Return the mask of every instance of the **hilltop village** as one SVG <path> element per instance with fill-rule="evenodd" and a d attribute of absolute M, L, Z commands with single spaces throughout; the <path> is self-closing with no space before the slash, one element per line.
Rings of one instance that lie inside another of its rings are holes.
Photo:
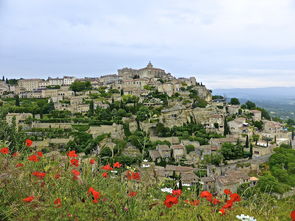
<path fill-rule="evenodd" d="M 223 96 L 212 96 L 212 92 L 194 77 L 186 78 L 176 78 L 171 74 L 148 63 L 146 67 L 139 69 L 124 68 L 118 70 L 117 74 L 107 75 L 96 78 L 87 78 L 79 79 L 67 76 L 61 78 L 4 80 L 0 82 L 0 98 L 1 116 L 9 126 L 15 127 L 17 132 L 23 134 L 33 140 L 33 146 L 49 155 L 57 155 L 70 149 L 79 152 L 81 161 L 86 160 L 88 156 L 95 156 L 102 162 L 116 161 L 137 167 L 146 178 L 146 182 L 159 182 L 166 186 L 172 182 L 189 187 L 194 186 L 217 193 L 222 193 L 226 188 L 234 192 L 243 184 L 250 186 L 256 186 L 264 166 L 277 147 L 295 147 L 294 134 L 287 127 L 285 123 L 272 121 L 266 110 L 258 107 L 250 101 L 242 105 L 236 97 L 227 102 Z"/>

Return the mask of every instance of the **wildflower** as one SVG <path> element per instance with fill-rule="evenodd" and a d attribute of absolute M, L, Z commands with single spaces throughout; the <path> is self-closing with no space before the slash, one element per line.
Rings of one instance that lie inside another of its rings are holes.
<path fill-rule="evenodd" d="M 20 153 L 18 152 L 16 152 L 11 155 L 14 157 L 20 156 Z"/>
<path fill-rule="evenodd" d="M 195 206 L 199 205 L 200 201 L 198 200 L 194 200 L 188 201 L 190 200 L 184 200 L 184 202 L 193 206 Z"/>
<path fill-rule="evenodd" d="M 171 208 L 172 206 L 177 204 L 178 202 L 178 198 L 171 195 L 167 195 L 166 198 L 165 202 L 164 200 L 164 204 L 167 208 Z"/>
<path fill-rule="evenodd" d="M 108 164 L 104 166 L 100 169 L 107 170 L 109 170 L 110 171 L 114 169 Z"/>
<path fill-rule="evenodd" d="M 39 152 L 36 152 L 39 157 L 43 157 L 43 153 L 41 151 L 37 151 Z"/>
<path fill-rule="evenodd" d="M 118 162 L 117 162 L 113 164 L 113 167 L 115 168 L 119 168 L 123 165 Z"/>
<path fill-rule="evenodd" d="M 200 196 L 201 198 L 205 198 L 212 197 L 212 194 L 211 193 L 207 191 L 202 191 L 204 192 L 201 192 Z"/>
<path fill-rule="evenodd" d="M 24 202 L 29 202 L 33 201 L 35 197 L 34 196 L 30 196 L 28 197 L 23 199 Z"/>
<path fill-rule="evenodd" d="M 166 192 L 172 194 L 173 189 L 172 188 L 168 188 L 166 187 L 161 189 L 162 192 Z"/>
<path fill-rule="evenodd" d="M 25 145 L 28 147 L 30 147 L 32 145 L 33 141 L 29 139 L 26 139 L 25 141 Z"/>
<path fill-rule="evenodd" d="M 233 202 L 237 202 L 241 201 L 241 199 L 239 195 L 240 194 L 234 193 L 230 195 L 230 197 Z"/>
<path fill-rule="evenodd" d="M 132 192 L 128 193 L 129 198 L 130 197 L 133 197 L 137 195 L 137 192 Z"/>
<path fill-rule="evenodd" d="M 62 176 L 60 174 L 56 174 L 54 177 L 56 179 L 58 179 Z"/>
<path fill-rule="evenodd" d="M 67 156 L 72 157 L 78 157 L 78 154 L 77 156 L 76 151 L 69 151 L 67 154 Z"/>
<path fill-rule="evenodd" d="M 107 178 L 108 177 L 108 173 L 107 172 L 103 172 L 105 173 L 102 173 L 102 177 Z"/>
<path fill-rule="evenodd" d="M 132 179 L 136 180 L 140 180 L 140 173 L 136 172 L 133 172 L 131 178 Z"/>
<path fill-rule="evenodd" d="M 219 210 L 220 215 L 224 215 L 226 212 L 227 211 L 223 208 Z"/>
<path fill-rule="evenodd" d="M 76 177 L 80 175 L 80 172 L 74 169 L 71 171 L 74 176 Z"/>
<path fill-rule="evenodd" d="M 34 155 L 32 155 L 28 157 L 28 160 L 34 162 L 38 162 L 39 160 L 38 156 Z"/>
<path fill-rule="evenodd" d="M 233 205 L 233 201 L 229 200 L 228 200 L 224 206 L 221 208 L 227 209 L 231 208 Z"/>
<path fill-rule="evenodd" d="M 181 189 L 177 189 L 179 190 L 172 190 L 172 195 L 177 196 L 175 197 L 179 197 L 182 193 Z"/>
<path fill-rule="evenodd" d="M 95 164 L 95 160 L 94 159 L 90 159 L 89 163 L 90 161 L 90 164 Z"/>
<path fill-rule="evenodd" d="M 293 210 L 290 214 L 290 216 L 292 220 L 293 221 L 295 221 L 295 210 Z"/>
<path fill-rule="evenodd" d="M 71 159 L 70 161 L 71 165 L 78 167 L 79 165 L 79 160 L 77 159 Z"/>
<path fill-rule="evenodd" d="M 95 191 L 94 188 L 90 187 L 88 191 L 88 193 L 91 193 L 93 197 L 93 201 L 94 203 L 98 203 L 98 199 L 100 198 L 100 192 Z"/>
<path fill-rule="evenodd" d="M 241 214 L 242 215 L 237 215 L 236 218 L 243 221 L 255 221 L 257 220 L 253 217 L 247 215 Z"/>
<path fill-rule="evenodd" d="M 45 177 L 46 173 L 40 172 L 32 172 L 32 176 L 33 175 L 41 179 L 43 179 Z"/>
<path fill-rule="evenodd" d="M 211 202 L 212 200 L 212 194 L 211 193 L 207 191 L 203 191 L 202 193 L 201 191 L 200 197 L 202 198 L 206 198 L 207 200 L 207 201 Z"/>
<path fill-rule="evenodd" d="M 228 195 L 232 194 L 232 193 L 229 189 L 225 189 L 224 192 L 227 196 Z"/>
<path fill-rule="evenodd" d="M 17 167 L 15 168 L 21 167 L 25 166 L 23 165 L 25 164 L 19 163 L 18 164 L 17 163 L 15 167 Z"/>
<path fill-rule="evenodd" d="M 212 204 L 215 205 L 219 204 L 221 202 L 217 199 L 215 197 L 212 201 Z"/>
<path fill-rule="evenodd" d="M 9 148 L 8 147 L 4 147 L 0 149 L 0 153 L 4 154 L 8 154 L 9 152 Z"/>
<path fill-rule="evenodd" d="M 57 198 L 54 202 L 55 205 L 57 205 L 57 207 L 61 207 L 61 199 L 59 198 Z"/>

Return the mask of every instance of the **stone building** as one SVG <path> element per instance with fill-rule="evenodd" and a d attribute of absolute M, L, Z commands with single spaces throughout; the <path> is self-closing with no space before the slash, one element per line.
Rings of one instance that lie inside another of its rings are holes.
<path fill-rule="evenodd" d="M 26 91 L 31 91 L 35 90 L 39 88 L 39 83 L 43 81 L 40 79 L 20 79 L 22 80 L 18 80 L 18 86 L 22 88 Z"/>

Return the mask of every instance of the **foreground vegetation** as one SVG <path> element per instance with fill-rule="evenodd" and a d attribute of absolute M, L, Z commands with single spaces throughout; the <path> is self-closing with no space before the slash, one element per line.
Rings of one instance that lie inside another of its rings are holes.
<path fill-rule="evenodd" d="M 151 182 L 149 177 L 139 168 L 126 167 L 118 162 L 111 162 L 107 165 L 99 165 L 99 159 L 93 158 L 82 159 L 73 151 L 63 155 L 50 153 L 45 156 L 42 152 L 37 152 L 30 147 L 31 142 L 27 140 L 26 145 L 20 152 L 13 153 L 7 148 L 1 148 L 0 159 L 0 220 L 178 220 L 237 220 L 236 215 L 245 214 L 252 216 L 259 220 L 290 220 L 290 213 L 295 207 L 295 197 L 282 200 L 277 200 L 268 194 L 260 193 L 245 196 L 241 193 L 241 200 L 236 193 L 237 199 L 231 207 L 221 210 L 228 202 L 229 196 L 225 195 L 212 197 L 203 192 L 203 198 L 195 191 L 193 187 L 184 189 L 173 196 L 160 190 L 160 183 Z M 174 198 L 171 204 L 167 201 L 167 194 Z"/>

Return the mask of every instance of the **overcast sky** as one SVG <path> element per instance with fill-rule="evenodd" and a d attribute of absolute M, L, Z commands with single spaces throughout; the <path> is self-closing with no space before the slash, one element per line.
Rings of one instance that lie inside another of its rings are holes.
<path fill-rule="evenodd" d="M 127 67 L 140 68 L 146 66 L 149 60 L 157 67 L 164 69 L 178 77 L 194 76 L 210 88 L 233 88 L 283 86 L 295 86 L 295 0 L 289 0 L 110 0 L 0 0 L 0 75 L 10 78 L 26 78 L 71 75 L 81 77 L 116 73 L 118 68 Z"/>

